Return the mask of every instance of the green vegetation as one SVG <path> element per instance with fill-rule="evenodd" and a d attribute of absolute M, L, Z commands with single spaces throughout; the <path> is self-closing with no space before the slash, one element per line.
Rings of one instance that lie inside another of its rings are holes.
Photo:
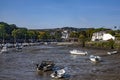
<path fill-rule="evenodd" d="M 95 47 L 105 48 L 114 49 L 120 49 L 120 30 L 114 30 L 103 28 L 96 28 L 98 29 L 92 28 L 80 28 L 66 27 L 62 28 L 50 29 L 32 30 L 26 29 L 28 28 L 23 28 L 19 27 L 14 24 L 8 24 L 4 22 L 0 22 L 0 43 L 10 42 L 14 43 L 19 42 L 28 42 L 45 41 L 62 41 L 62 31 L 67 30 L 68 32 L 68 39 L 76 39 L 73 41 L 76 41 L 80 43 L 82 47 L 88 46 Z M 100 31 L 104 31 L 111 34 L 112 35 L 116 37 L 116 40 L 114 41 L 112 40 L 106 41 L 102 42 L 104 41 L 91 42 L 91 39 L 94 32 L 98 32 Z M 70 41 L 72 40 L 68 40 L 66 41 Z"/>

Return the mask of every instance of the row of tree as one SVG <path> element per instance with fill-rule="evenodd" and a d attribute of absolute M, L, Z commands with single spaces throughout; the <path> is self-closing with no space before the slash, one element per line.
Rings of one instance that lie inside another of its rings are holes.
<path fill-rule="evenodd" d="M 114 30 L 103 28 L 96 28 L 98 29 L 92 28 L 87 28 L 81 29 L 70 27 L 65 27 L 60 29 L 60 28 L 55 29 L 41 30 L 30 30 L 26 28 L 22 28 L 17 26 L 14 24 L 8 24 L 4 22 L 0 22 L 0 41 L 1 43 L 8 42 L 27 42 L 42 41 L 62 41 L 61 36 L 62 38 L 62 32 L 63 30 L 67 30 L 69 35 L 69 38 L 76 38 L 80 41 L 83 41 L 83 45 L 84 45 L 84 41 L 90 41 L 93 33 L 96 32 L 102 31 L 106 31 L 114 36 L 116 36 L 120 38 L 120 30 Z"/>
<path fill-rule="evenodd" d="M 57 30 L 53 32 L 53 31 L 46 30 L 48 31 L 44 30 L 30 30 L 26 28 L 22 28 L 17 26 L 14 24 L 8 24 L 4 22 L 0 22 L 0 41 L 1 43 L 8 42 L 28 42 L 43 41 L 47 41 L 52 40 L 50 41 L 55 40 L 60 41 L 61 39 L 62 34 L 61 33 L 58 29 L 58 32 Z"/>

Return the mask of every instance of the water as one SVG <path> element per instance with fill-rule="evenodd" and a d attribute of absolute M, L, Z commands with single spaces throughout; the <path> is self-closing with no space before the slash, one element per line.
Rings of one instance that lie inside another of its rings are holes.
<path fill-rule="evenodd" d="M 42 60 L 48 60 L 46 59 L 52 60 L 55 62 L 56 66 L 64 67 L 69 77 L 68 77 L 64 79 L 56 79 L 59 80 L 120 80 L 120 56 L 119 54 L 113 55 L 107 55 L 107 51 L 103 50 L 88 49 L 76 47 L 61 46 L 45 45 L 42 45 L 38 46 L 34 46 L 24 47 L 22 51 L 15 51 L 15 49 L 11 48 L 8 53 L 4 53 L 0 54 L 0 80 L 57 80 L 51 78 L 50 75 L 53 72 L 38 73 L 36 72 L 36 68 L 35 64 L 37 63 L 41 63 Z M 78 49 L 82 50 L 87 51 L 89 55 L 85 56 L 77 55 L 72 55 L 68 52 L 73 49 Z M 89 56 L 92 54 L 101 56 L 103 61 L 99 63 L 93 63 L 89 60 Z"/>

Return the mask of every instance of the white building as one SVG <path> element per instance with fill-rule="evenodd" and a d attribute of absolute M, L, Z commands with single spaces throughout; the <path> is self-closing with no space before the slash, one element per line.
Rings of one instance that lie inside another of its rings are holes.
<path fill-rule="evenodd" d="M 115 40 L 115 37 L 110 34 L 106 33 L 107 34 L 103 34 L 103 40 L 106 40 L 104 41 L 112 39 Z"/>
<path fill-rule="evenodd" d="M 94 33 L 93 34 L 92 39 L 90 40 L 95 41 L 106 41 L 110 39 L 116 40 L 115 39 L 115 37 L 110 34 L 103 31 L 98 32 Z"/>
<path fill-rule="evenodd" d="M 68 38 L 68 34 L 69 35 L 67 30 L 64 30 L 62 33 L 62 37 L 60 38 L 67 39 Z"/>

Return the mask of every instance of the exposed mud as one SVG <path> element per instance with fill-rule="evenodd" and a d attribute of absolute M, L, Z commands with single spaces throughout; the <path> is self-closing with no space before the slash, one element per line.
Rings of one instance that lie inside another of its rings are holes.
<path fill-rule="evenodd" d="M 101 50 L 89 49 L 77 47 L 60 46 L 46 45 L 39 45 L 41 46 L 36 46 L 24 47 L 22 51 L 15 51 L 15 49 L 11 48 L 8 53 L 4 53 L 0 54 L 0 80 L 57 80 L 51 78 L 50 75 L 52 73 L 51 71 L 42 73 L 37 73 L 35 64 L 37 63 L 41 63 L 42 60 L 48 60 L 46 59 L 52 60 L 54 61 L 56 66 L 64 67 L 69 77 L 61 79 L 56 79 L 59 80 L 120 80 L 120 55 L 119 53 L 114 55 L 107 55 L 107 50 Z M 68 52 L 73 49 L 79 49 L 84 51 L 88 51 L 88 55 L 84 56 L 80 55 L 72 55 Z M 102 57 L 102 61 L 98 63 L 94 63 L 89 60 L 89 56 L 92 54 L 93 55 L 98 55 Z"/>

